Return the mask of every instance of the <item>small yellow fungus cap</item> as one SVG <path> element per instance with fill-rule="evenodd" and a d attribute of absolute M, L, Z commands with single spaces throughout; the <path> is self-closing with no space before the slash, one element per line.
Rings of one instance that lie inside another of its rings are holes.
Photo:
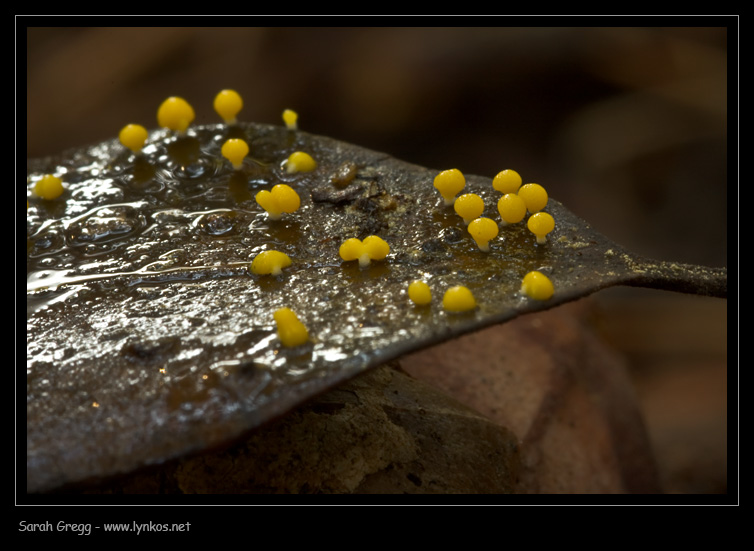
<path fill-rule="evenodd" d="M 458 215 L 462 217 L 467 225 L 473 220 L 481 216 L 484 210 L 484 203 L 482 199 L 479 195 L 473 193 L 469 193 L 460 196 L 455 199 L 454 205 L 454 209 Z"/>
<path fill-rule="evenodd" d="M 523 279 L 521 288 L 521 292 L 533 299 L 538 300 L 546 300 L 552 297 L 554 293 L 554 287 L 550 279 L 539 271 L 533 271 L 526 274 Z"/>
<path fill-rule="evenodd" d="M 358 260 L 360 267 L 365 267 L 369 265 L 372 260 L 384 260 L 391 250 L 388 243 L 381 238 L 375 235 L 370 235 L 362 241 L 357 238 L 352 238 L 348 239 L 342 243 L 339 249 L 339 254 L 344 261 L 349 261 Z"/>
<path fill-rule="evenodd" d="M 494 189 L 504 194 L 512 193 L 516 193 L 522 184 L 522 178 L 515 170 L 507 169 L 498 173 L 493 179 L 492 185 Z"/>
<path fill-rule="evenodd" d="M 256 194 L 256 201 L 267 213 L 269 217 L 274 220 L 279 219 L 283 213 L 291 213 L 297 210 L 300 205 L 300 198 L 294 189 L 285 184 L 277 184 L 270 191 L 262 190 Z"/>
<path fill-rule="evenodd" d="M 138 154 L 142 149 L 145 144 L 148 137 L 148 132 L 143 126 L 136 124 L 129 124 L 124 126 L 119 133 L 119 139 L 122 145 L 131 150 L 133 153 Z"/>
<path fill-rule="evenodd" d="M 252 273 L 259 275 L 272 275 L 276 276 L 282 274 L 282 269 L 291 265 L 291 260 L 289 256 L 284 253 L 274 250 L 260 252 L 253 260 L 250 267 Z"/>
<path fill-rule="evenodd" d="M 423 306 L 428 304 L 431 302 L 432 296 L 430 288 L 426 282 L 419 280 L 415 280 L 408 285 L 408 298 L 417 305 Z"/>
<path fill-rule="evenodd" d="M 540 245 L 546 242 L 546 235 L 554 229 L 555 222 L 553 217 L 548 212 L 538 212 L 532 215 L 531 215 L 527 223 L 529 230 L 537 236 L 537 241 Z"/>
<path fill-rule="evenodd" d="M 298 113 L 290 109 L 285 109 L 282 114 L 282 118 L 286 126 L 290 130 L 295 130 L 299 127 L 297 125 L 298 117 Z"/>
<path fill-rule="evenodd" d="M 527 211 L 527 208 L 525 203 L 521 197 L 514 193 L 507 193 L 498 200 L 497 207 L 500 215 L 504 224 L 513 224 L 519 222 L 524 219 Z"/>
<path fill-rule="evenodd" d="M 233 139 L 228 139 L 223 145 L 221 151 L 223 156 L 231 162 L 236 171 L 242 167 L 244 159 L 249 152 L 249 146 L 244 140 L 235 138 Z"/>
<path fill-rule="evenodd" d="M 521 187 L 518 191 L 518 195 L 523 199 L 526 204 L 527 208 L 530 213 L 534 213 L 544 209 L 548 201 L 548 195 L 543 186 L 533 183 L 529 183 Z"/>
<path fill-rule="evenodd" d="M 287 347 L 295 347 L 306 343 L 309 338 L 307 329 L 297 316 L 291 309 L 285 307 L 277 310 L 272 314 L 277 326 L 278 335 L 283 345 Z"/>
<path fill-rule="evenodd" d="M 339 254 L 344 261 L 350 261 L 359 259 L 363 251 L 363 242 L 357 238 L 349 238 L 342 243 L 339 249 Z"/>
<path fill-rule="evenodd" d="M 316 161 L 308 154 L 304 152 L 298 151 L 291 154 L 287 159 L 284 164 L 286 172 L 290 173 L 299 172 L 309 172 L 313 170 L 317 167 Z"/>
<path fill-rule="evenodd" d="M 53 175 L 47 174 L 37 181 L 34 187 L 34 193 L 41 198 L 48 200 L 54 200 L 61 196 L 64 190 L 61 179 Z"/>
<path fill-rule="evenodd" d="M 243 101 L 241 97 L 236 91 L 229 89 L 224 89 L 217 94 L 214 100 L 213 105 L 215 110 L 225 122 L 227 125 L 235 124 L 237 115 L 243 107 Z"/>
<path fill-rule="evenodd" d="M 370 235 L 363 240 L 364 251 L 368 254 L 369 258 L 373 260 L 384 260 L 391 250 L 388 243 L 378 236 L 374 235 Z"/>
<path fill-rule="evenodd" d="M 468 224 L 468 230 L 480 249 L 485 252 L 489 251 L 489 241 L 495 238 L 498 234 L 498 224 L 491 219 L 483 217 L 479 217 Z"/>
<path fill-rule="evenodd" d="M 445 293 L 443 299 L 443 308 L 450 312 L 462 312 L 472 310 L 476 308 L 476 301 L 473 295 L 469 289 L 463 286 L 455 286 L 448 289 Z"/>
<path fill-rule="evenodd" d="M 162 103 L 158 109 L 157 118 L 159 126 L 181 133 L 185 132 L 194 119 L 195 115 L 193 108 L 187 101 L 182 98 L 174 96 L 168 98 Z"/>
<path fill-rule="evenodd" d="M 448 206 L 454 203 L 455 196 L 462 191 L 465 186 L 465 178 L 459 169 L 450 169 L 440 172 L 434 179 L 434 186 L 440 193 Z"/>

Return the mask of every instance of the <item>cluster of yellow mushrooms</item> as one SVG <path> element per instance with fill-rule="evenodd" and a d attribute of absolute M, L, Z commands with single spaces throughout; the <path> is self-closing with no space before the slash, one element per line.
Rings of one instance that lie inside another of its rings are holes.
<path fill-rule="evenodd" d="M 546 235 L 554 229 L 554 217 L 542 210 L 547 206 L 548 194 L 542 186 L 532 183 L 522 185 L 522 179 L 517 172 L 509 169 L 499 172 L 492 181 L 492 187 L 502 194 L 497 204 L 501 226 L 522 222 L 528 213 L 527 227 L 536 236 L 538 244 L 546 244 Z M 458 169 L 441 171 L 434 179 L 434 186 L 442 196 L 446 206 L 452 206 L 465 223 L 469 233 L 481 251 L 489 252 L 490 242 L 499 235 L 498 221 L 482 216 L 485 201 L 475 193 L 460 194 L 465 186 L 465 177 Z M 338 253 L 344 262 L 357 261 L 362 269 L 372 262 L 385 260 L 391 250 L 389 244 L 379 236 L 371 235 L 362 240 L 351 238 L 343 242 Z M 268 190 L 259 191 L 254 198 L 272 221 L 297 211 L 302 201 L 294 189 L 284 184 L 279 184 Z M 169 97 L 158 107 L 157 118 L 159 126 L 180 134 L 185 133 L 195 117 L 193 107 L 181 97 Z M 290 308 L 282 308 L 272 313 L 283 346 L 294 347 L 309 341 L 307 328 Z M 258 254 L 251 262 L 250 271 L 257 275 L 280 275 L 292 262 L 287 254 L 274 250 L 268 250 Z M 227 125 L 235 124 L 243 103 L 241 96 L 234 90 L 221 90 L 214 99 L 213 107 Z M 537 271 L 531 271 L 522 279 L 521 292 L 530 299 L 543 300 L 551 298 L 554 292 L 553 284 L 545 275 Z M 442 304 L 447 312 L 464 312 L 473 310 L 478 306 L 472 292 L 464 286 L 454 286 L 445 291 Z M 139 124 L 128 124 L 118 133 L 121 144 L 138 155 L 148 140 L 148 131 Z M 237 170 L 241 170 L 250 147 L 243 139 L 226 140 L 221 149 L 222 156 Z M 63 181 L 56 176 L 47 174 L 35 183 L 33 193 L 42 199 L 55 200 L 64 193 Z M 317 163 L 308 153 L 297 151 L 290 155 L 282 167 L 288 172 L 308 172 L 316 169 Z M 429 305 L 432 300 L 432 293 L 427 282 L 417 280 L 410 283 L 407 290 L 408 298 L 418 307 Z M 281 117 L 289 130 L 297 130 L 298 114 L 287 108 Z"/>
<path fill-rule="evenodd" d="M 555 221 L 551 214 L 543 211 L 548 201 L 548 195 L 543 186 L 535 183 L 524 184 L 520 175 L 515 170 L 505 169 L 498 173 L 492 180 L 492 187 L 502 194 L 497 203 L 501 226 L 522 222 L 528 213 L 527 227 L 536 237 L 537 244 L 544 245 L 547 241 L 546 236 L 554 229 Z M 434 178 L 434 186 L 440 193 L 446 206 L 452 205 L 456 213 L 463 219 L 469 233 L 481 251 L 489 252 L 491 241 L 499 235 L 498 221 L 482 216 L 485 208 L 484 201 L 479 195 L 472 193 L 460 194 L 465 186 L 465 178 L 459 169 L 450 169 L 441 172 Z M 521 290 L 526 296 L 536 300 L 547 300 L 555 294 L 553 284 L 547 276 L 538 271 L 533 271 L 526 274 L 522 281 Z M 443 306 L 446 310 L 457 312 L 476 309 L 476 302 L 471 291 L 461 285 L 446 290 L 443 299 Z M 426 282 L 416 281 L 409 286 L 409 297 L 418 305 L 425 305 L 431 301 L 431 292 Z"/>

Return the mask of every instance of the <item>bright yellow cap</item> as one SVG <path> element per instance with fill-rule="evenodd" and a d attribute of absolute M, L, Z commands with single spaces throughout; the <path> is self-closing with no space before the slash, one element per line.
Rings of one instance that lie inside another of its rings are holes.
<path fill-rule="evenodd" d="M 459 169 L 450 169 L 440 172 L 434 179 L 434 187 L 440 192 L 447 206 L 453 204 L 455 197 L 465 186 L 465 178 Z"/>
<path fill-rule="evenodd" d="M 349 238 L 340 245 L 339 254 L 344 261 L 350 261 L 359 259 L 363 250 L 363 242 L 357 238 Z"/>
<path fill-rule="evenodd" d="M 215 110 L 225 122 L 227 124 L 235 124 L 237 115 L 243 107 L 243 102 L 241 96 L 235 91 L 230 89 L 226 89 L 219 92 L 215 97 L 213 105 Z"/>
<path fill-rule="evenodd" d="M 430 288 L 424 281 L 416 280 L 409 284 L 408 289 L 408 296 L 411 301 L 420 306 L 429 304 L 431 302 L 432 296 Z"/>
<path fill-rule="evenodd" d="M 538 212 L 532 215 L 531 215 L 527 223 L 529 230 L 537 236 L 537 242 L 541 244 L 546 243 L 546 235 L 554 229 L 555 222 L 553 217 L 548 212 Z"/>
<path fill-rule="evenodd" d="M 178 97 L 168 97 L 160 106 L 157 114 L 157 118 L 159 126 L 181 133 L 185 132 L 195 117 L 194 111 L 190 104 L 182 98 Z"/>
<path fill-rule="evenodd" d="M 304 344 L 308 341 L 308 330 L 291 309 L 285 307 L 274 311 L 273 317 L 277 325 L 277 329 L 278 335 L 283 345 L 287 347 L 295 347 Z"/>
<path fill-rule="evenodd" d="M 507 169 L 498 173 L 493 179 L 492 185 L 494 189 L 504 194 L 511 193 L 516 193 L 522 183 L 522 178 L 515 170 Z"/>
<path fill-rule="evenodd" d="M 489 241 L 496 237 L 498 234 L 498 226 L 493 220 L 484 217 L 480 217 L 469 223 L 468 230 L 480 249 L 485 252 L 489 251 Z"/>
<path fill-rule="evenodd" d="M 384 260 L 389 253 L 390 249 L 388 243 L 381 238 L 375 235 L 370 235 L 362 241 L 357 238 L 352 238 L 348 239 L 342 243 L 339 249 L 339 254 L 344 261 L 349 261 L 358 260 L 361 267 L 365 267 L 369 265 L 372 260 Z"/>
<path fill-rule="evenodd" d="M 290 109 L 285 109 L 282 114 L 283 120 L 286 126 L 290 130 L 296 130 L 297 126 L 298 114 L 294 111 Z"/>
<path fill-rule="evenodd" d="M 529 297 L 536 300 L 546 300 L 552 297 L 554 293 L 554 287 L 550 279 L 539 271 L 532 271 L 525 275 L 522 282 L 521 291 Z"/>
<path fill-rule="evenodd" d="M 384 260 L 391 250 L 388 243 L 378 236 L 374 235 L 370 235 L 363 240 L 364 252 L 368 255 L 371 260 Z"/>
<path fill-rule="evenodd" d="M 498 200 L 497 207 L 504 224 L 511 224 L 519 222 L 525 217 L 527 210 L 525 202 L 516 193 L 507 193 Z"/>
<path fill-rule="evenodd" d="M 473 220 L 481 216 L 484 210 L 484 203 L 482 199 L 479 195 L 473 193 L 469 193 L 460 196 L 455 199 L 454 205 L 454 209 L 458 215 L 462 217 L 467 225 Z"/>
<path fill-rule="evenodd" d="M 252 273 L 259 275 L 281 275 L 282 269 L 291 265 L 291 260 L 289 256 L 284 253 L 274 250 L 260 252 L 253 260 L 250 267 Z"/>
<path fill-rule="evenodd" d="M 518 191 L 518 195 L 523 199 L 526 204 L 527 208 L 530 213 L 534 213 L 544 209 L 548 201 L 548 195 L 543 186 L 533 183 L 529 183 L 521 187 Z"/>
<path fill-rule="evenodd" d="M 287 173 L 302 172 L 309 172 L 313 170 L 317 167 L 317 164 L 311 156 L 304 152 L 298 151 L 291 154 L 285 162 L 285 168 Z"/>
<path fill-rule="evenodd" d="M 277 184 L 270 191 L 264 190 L 257 193 L 256 198 L 257 203 L 265 209 L 270 219 L 278 219 L 284 213 L 291 213 L 297 210 L 300 205 L 300 198 L 294 189 L 285 184 Z"/>
<path fill-rule="evenodd" d="M 448 311 L 453 312 L 462 312 L 472 310 L 476 307 L 476 301 L 473 295 L 469 289 L 463 286 L 455 286 L 448 289 L 445 293 L 443 299 L 443 308 Z"/>
<path fill-rule="evenodd" d="M 143 126 L 136 124 L 129 124 L 122 128 L 119 134 L 119 139 L 122 145 L 129 149 L 134 153 L 139 153 L 145 144 L 148 137 L 148 132 Z"/>
<path fill-rule="evenodd" d="M 249 152 L 248 144 L 243 139 L 228 139 L 223 145 L 221 151 L 223 156 L 231 162 L 236 171 L 242 167 L 244 159 Z"/>
<path fill-rule="evenodd" d="M 61 179 L 53 175 L 47 174 L 37 181 L 34 187 L 34 193 L 41 198 L 48 200 L 52 200 L 61 196 L 64 190 Z"/>

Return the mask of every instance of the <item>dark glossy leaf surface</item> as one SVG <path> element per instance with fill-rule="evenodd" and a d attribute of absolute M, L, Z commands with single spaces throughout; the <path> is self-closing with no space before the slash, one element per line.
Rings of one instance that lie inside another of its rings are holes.
<path fill-rule="evenodd" d="M 451 207 L 446 207 L 432 184 L 436 171 L 401 162 L 384 155 L 325 138 L 272 126 L 245 125 L 237 127 L 196 127 L 180 139 L 155 132 L 142 156 L 135 161 L 116 141 L 56 158 L 28 162 L 27 187 L 47 171 L 61 175 L 67 188 L 60 200 L 44 201 L 30 195 L 27 228 L 27 491 L 38 492 L 130 471 L 230 441 L 345 380 L 403 354 L 533 311 L 548 308 L 612 285 L 638 285 L 725 297 L 727 271 L 640 259 L 600 235 L 552 198 L 547 207 L 557 226 L 542 246 L 522 223 L 502 227 L 489 252 L 480 251 Z M 337 249 L 346 238 L 381 235 L 392 247 L 387 259 L 364 269 L 340 259 Z M 291 184 L 303 199 L 300 210 L 277 221 L 270 221 L 254 200 L 255 193 L 279 183 Z M 298 348 L 281 348 L 271 313 L 284 305 L 294 310 L 309 329 L 310 342 Z M 248 263 L 267 248 L 283 251 L 294 261 L 279 277 L 251 275 Z M 554 298 L 540 303 L 520 294 L 522 276 L 534 268 L 548 274 L 556 287 Z M 479 307 L 471 313 L 451 314 L 442 310 L 442 294 L 452 285 L 465 285 L 474 293 Z M 235 173 L 219 154 L 225 137 L 245 137 L 252 148 L 243 169 Z M 485 199 L 486 215 L 499 221 L 491 178 L 468 176 L 465 192 L 476 192 Z M 296 149 L 310 153 L 319 163 L 314 173 L 287 174 L 282 163 Z M 428 281 L 434 296 L 431 306 L 416 307 L 407 299 L 406 288 L 414 278 Z"/>

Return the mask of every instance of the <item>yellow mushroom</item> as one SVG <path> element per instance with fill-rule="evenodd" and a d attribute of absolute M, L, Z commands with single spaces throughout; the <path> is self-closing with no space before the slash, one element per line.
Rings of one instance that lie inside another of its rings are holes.
<path fill-rule="evenodd" d="M 159 126 L 180 133 L 184 133 L 195 118 L 195 114 L 193 108 L 185 99 L 176 96 L 168 98 L 158 107 L 157 118 Z"/>
<path fill-rule="evenodd" d="M 245 140 L 233 138 L 226 141 L 221 148 L 221 152 L 223 156 L 230 161 L 236 171 L 243 166 L 243 161 L 250 151 L 248 145 Z"/>
<path fill-rule="evenodd" d="M 214 100 L 213 105 L 214 109 L 227 125 L 231 125 L 237 123 L 237 116 L 243 107 L 243 101 L 240 95 L 234 90 L 228 89 L 224 89 L 217 94 Z"/>
<path fill-rule="evenodd" d="M 298 113 L 290 109 L 285 109 L 282 114 L 283 120 L 286 126 L 290 130 L 296 130 L 298 127 L 297 123 L 298 119 Z"/>
<path fill-rule="evenodd" d="M 533 183 L 523 185 L 519 190 L 517 194 L 523 199 L 526 204 L 527 208 L 530 213 L 534 213 L 544 209 L 548 201 L 548 195 L 543 186 Z"/>
<path fill-rule="evenodd" d="M 498 225 L 491 219 L 483 217 L 479 217 L 468 224 L 468 231 L 471 235 L 480 249 L 485 252 L 489 252 L 489 242 L 498 235 Z"/>
<path fill-rule="evenodd" d="M 542 273 L 538 271 L 531 271 L 525 275 L 522 281 L 521 292 L 530 298 L 537 300 L 547 300 L 553 296 L 554 292 L 554 287 L 550 279 Z"/>
<path fill-rule="evenodd" d="M 441 194 L 447 206 L 452 205 L 456 196 L 465 186 L 465 178 L 459 169 L 450 169 L 440 172 L 434 179 L 434 186 Z"/>
<path fill-rule="evenodd" d="M 443 296 L 443 308 L 450 312 L 463 312 L 472 310 L 476 308 L 476 301 L 470 290 L 464 286 L 455 286 L 448 289 Z"/>
<path fill-rule="evenodd" d="M 148 137 L 148 132 L 143 126 L 136 124 L 128 124 L 121 129 L 119 133 L 119 140 L 123 146 L 129 149 L 135 154 L 140 153 Z"/>
<path fill-rule="evenodd" d="M 537 212 L 529 217 L 527 224 L 530 231 L 536 235 L 537 239 L 537 243 L 542 244 L 546 243 L 546 235 L 550 233 L 554 228 L 555 223 L 553 216 L 546 212 Z"/>
<path fill-rule="evenodd" d="M 272 314 L 277 326 L 277 332 L 282 344 L 287 347 L 295 347 L 305 344 L 309 339 L 308 330 L 295 313 L 289 308 L 285 307 L 277 310 Z"/>
<path fill-rule="evenodd" d="M 504 224 L 514 224 L 524 219 L 527 211 L 526 205 L 522 198 L 514 193 L 507 193 L 498 200 L 497 206 L 498 211 Z"/>
<path fill-rule="evenodd" d="M 374 260 L 384 260 L 389 253 L 390 249 L 388 243 L 381 238 L 375 235 L 370 235 L 362 241 L 357 238 L 352 238 L 348 239 L 342 243 L 339 249 L 339 254 L 344 261 L 349 261 L 358 260 L 360 267 L 364 268 L 369 265 Z"/>
<path fill-rule="evenodd" d="M 259 275 L 271 275 L 276 276 L 282 274 L 282 269 L 291 265 L 291 260 L 289 256 L 279 251 L 273 250 L 260 252 L 253 260 L 250 267 L 252 273 Z"/>
<path fill-rule="evenodd" d="M 264 190 L 257 193 L 255 198 L 257 202 L 267 213 L 269 218 L 275 220 L 279 219 L 283 213 L 291 213 L 296 211 L 300 205 L 300 198 L 294 189 L 285 184 L 277 184 L 270 191 Z"/>
<path fill-rule="evenodd" d="M 61 179 L 51 174 L 47 174 L 35 183 L 34 190 L 35 195 L 47 200 L 54 200 L 61 196 L 64 191 L 64 188 Z"/>
<path fill-rule="evenodd" d="M 469 193 L 460 196 L 455 199 L 454 208 L 457 214 L 463 218 L 465 224 L 468 225 L 473 220 L 481 216 L 484 210 L 484 204 L 483 199 L 478 195 L 473 193 Z"/>
<path fill-rule="evenodd" d="M 513 193 L 517 192 L 522 183 L 522 178 L 515 170 L 507 169 L 498 173 L 493 179 L 492 185 L 494 189 L 504 194 Z"/>
<path fill-rule="evenodd" d="M 316 161 L 307 153 L 298 151 L 291 154 L 286 160 L 284 164 L 284 167 L 287 173 L 304 172 L 309 172 L 314 170 L 317 166 Z"/>
<path fill-rule="evenodd" d="M 421 306 L 430 304 L 432 297 L 430 288 L 426 282 L 419 280 L 415 280 L 408 285 L 408 298 L 417 305 Z"/>

